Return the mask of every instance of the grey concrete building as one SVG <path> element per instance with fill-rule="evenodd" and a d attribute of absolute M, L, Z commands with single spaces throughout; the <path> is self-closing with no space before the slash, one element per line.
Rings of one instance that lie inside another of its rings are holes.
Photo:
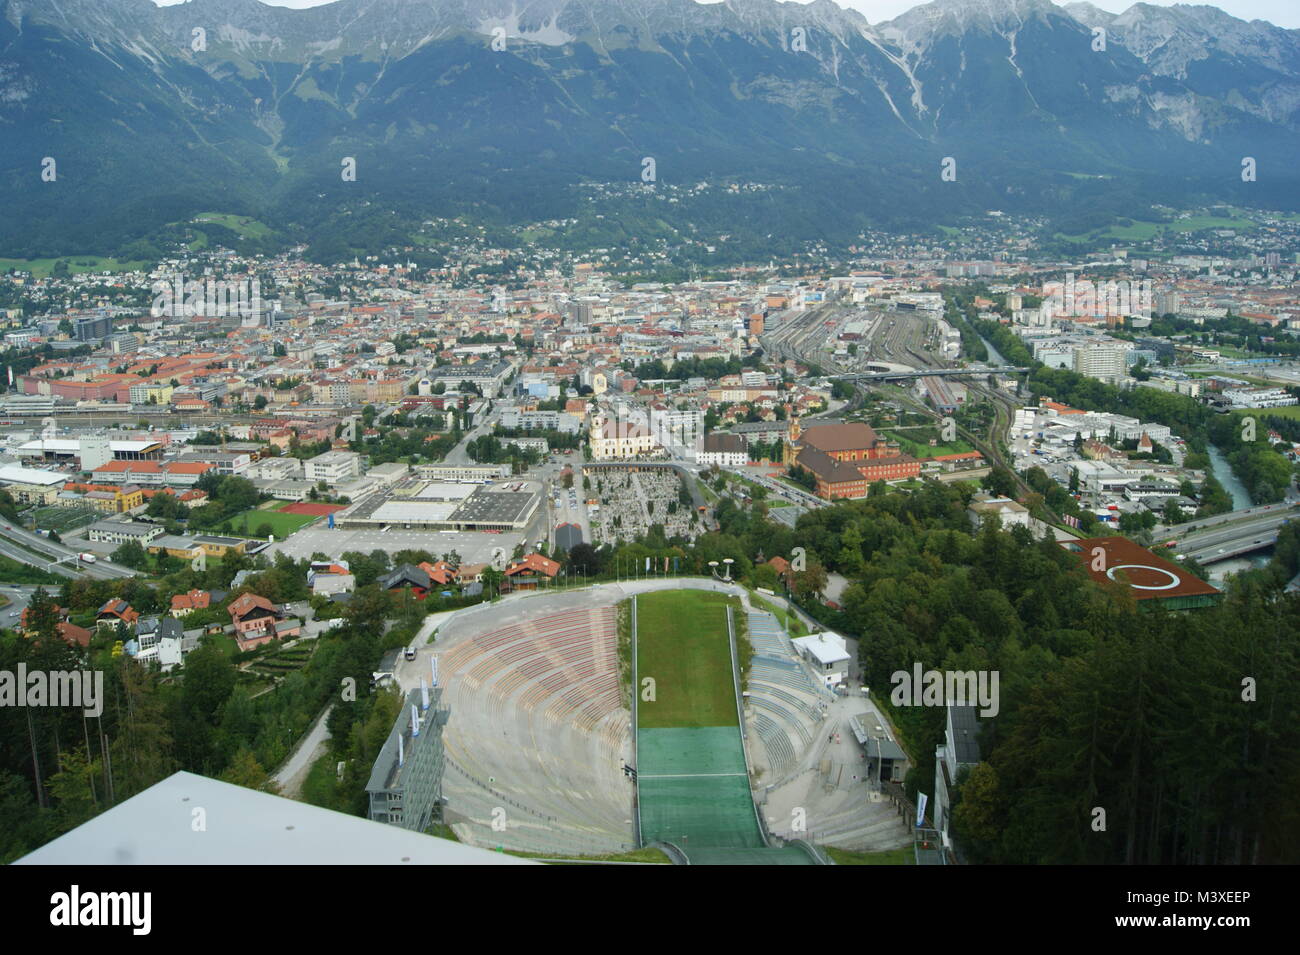
<path fill-rule="evenodd" d="M 427 829 L 441 800 L 444 759 L 442 732 L 450 711 L 440 707 L 441 689 L 429 689 L 427 709 L 421 689 L 414 689 L 407 693 L 402 711 L 376 759 L 366 788 L 369 800 L 369 816 L 371 820 L 421 832 Z"/>

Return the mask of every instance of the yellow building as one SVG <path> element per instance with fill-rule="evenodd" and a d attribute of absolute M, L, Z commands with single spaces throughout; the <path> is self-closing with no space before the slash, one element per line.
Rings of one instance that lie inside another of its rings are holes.
<path fill-rule="evenodd" d="M 4 488 L 18 504 L 41 506 L 46 506 L 56 502 L 61 489 L 58 485 L 18 484 L 9 484 Z"/>
<path fill-rule="evenodd" d="M 110 485 L 100 485 L 70 484 L 65 486 L 65 490 L 81 492 L 80 496 L 62 499 L 58 503 L 69 506 L 91 506 L 105 513 L 121 513 L 143 505 L 145 501 L 143 489 L 137 485 L 126 485 L 121 487 Z"/>
<path fill-rule="evenodd" d="M 170 403 L 174 389 L 170 383 L 166 383 L 153 381 L 132 385 L 129 390 L 129 399 L 134 404 L 148 404 L 165 405 Z"/>
<path fill-rule="evenodd" d="M 601 415 L 594 417 L 589 437 L 593 460 L 618 460 L 650 456 L 662 451 L 661 446 L 650 430 L 638 424 L 622 420 L 610 420 Z"/>

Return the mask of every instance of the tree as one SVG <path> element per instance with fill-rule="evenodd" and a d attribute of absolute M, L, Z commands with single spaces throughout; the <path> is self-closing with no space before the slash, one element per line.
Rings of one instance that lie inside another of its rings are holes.
<path fill-rule="evenodd" d="M 801 466 L 796 464 L 790 468 L 787 475 L 791 481 L 801 486 L 810 492 L 816 492 L 816 478 L 811 472 Z"/>
<path fill-rule="evenodd" d="M 998 465 L 982 478 L 981 484 L 983 488 L 1000 497 L 1005 497 L 1009 498 L 1014 496 L 1016 489 L 1015 477 L 1009 469 Z"/>
<path fill-rule="evenodd" d="M 38 641 L 53 641 L 58 633 L 59 615 L 54 601 L 43 587 L 38 586 L 28 604 L 26 618 L 26 629 L 32 633 Z"/>
<path fill-rule="evenodd" d="M 970 772 L 961 774 L 952 812 L 953 832 L 973 861 L 990 861 L 995 845 L 1003 830 L 997 773 L 991 765 L 981 761 Z"/>
<path fill-rule="evenodd" d="M 573 547 L 568 553 L 567 562 L 568 566 L 575 570 L 582 570 L 585 575 L 595 575 L 601 572 L 603 562 L 599 551 L 587 542 L 581 542 Z"/>
<path fill-rule="evenodd" d="M 99 809 L 95 783 L 99 770 L 98 764 L 87 757 L 85 748 L 62 750 L 59 754 L 60 771 L 51 776 L 48 781 L 49 790 L 56 803 L 56 817 L 55 830 L 60 833 L 70 831 L 93 817 Z"/>
<path fill-rule="evenodd" d="M 503 571 L 495 567 L 489 566 L 483 571 L 482 580 L 484 591 L 488 594 L 490 599 L 500 593 L 501 586 L 505 579 L 505 575 Z"/>
<path fill-rule="evenodd" d="M 820 595 L 824 592 L 828 582 L 828 577 L 825 567 L 817 562 L 811 562 L 805 571 L 795 573 L 793 590 L 797 598 L 801 600 L 820 599 Z"/>
<path fill-rule="evenodd" d="M 218 778 L 222 781 L 264 792 L 277 793 L 279 788 L 260 764 L 251 750 L 242 747 Z"/>
<path fill-rule="evenodd" d="M 134 569 L 143 571 L 149 569 L 150 559 L 149 554 L 141 543 L 137 540 L 129 540 L 116 547 L 111 556 L 112 561 Z"/>
<path fill-rule="evenodd" d="M 1168 525 L 1173 525 L 1181 523 L 1187 519 L 1174 498 L 1170 498 L 1165 503 L 1162 514 L 1162 522 Z"/>

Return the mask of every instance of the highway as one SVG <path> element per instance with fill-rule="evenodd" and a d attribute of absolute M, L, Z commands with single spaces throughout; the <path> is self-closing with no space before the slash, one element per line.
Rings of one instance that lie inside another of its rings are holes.
<path fill-rule="evenodd" d="M 0 553 L 17 561 L 69 577 L 89 576 L 99 579 L 117 579 L 135 576 L 136 572 L 129 568 L 114 564 L 101 556 L 95 564 L 83 564 L 75 558 L 78 551 L 28 531 L 16 525 L 6 524 L 0 526 Z M 65 563 L 52 564 L 60 559 Z"/>
<path fill-rule="evenodd" d="M 1262 513 L 1253 513 L 1244 520 L 1214 524 L 1208 528 L 1192 531 L 1176 538 L 1177 544 L 1172 550 L 1178 554 L 1194 558 L 1203 565 L 1225 560 L 1268 547 L 1276 542 L 1278 530 L 1283 524 L 1300 514 L 1294 507 L 1279 507 L 1278 509 Z"/>
<path fill-rule="evenodd" d="M 1162 539 L 1166 536 L 1175 537 L 1181 535 L 1190 537 L 1189 532 L 1195 533 L 1222 524 L 1239 521 L 1249 516 L 1274 514 L 1290 510 L 1296 502 L 1292 502 L 1252 506 L 1210 517 L 1196 519 L 1188 523 L 1171 525 L 1159 524 L 1152 531 L 1154 536 Z"/>
<path fill-rule="evenodd" d="M 81 568 L 76 561 L 64 564 L 51 564 L 51 561 L 43 560 L 31 552 L 21 547 L 3 534 L 0 534 L 0 555 L 20 563 L 25 564 L 66 577 L 75 578 L 82 576 Z"/>

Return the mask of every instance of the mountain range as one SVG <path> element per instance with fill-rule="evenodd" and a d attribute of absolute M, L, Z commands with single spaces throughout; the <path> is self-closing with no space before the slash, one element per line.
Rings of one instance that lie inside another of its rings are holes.
<path fill-rule="evenodd" d="M 757 0 L 342 0 L 303 11 L 269 6 L 254 0 L 200 0 L 159 8 L 150 0 L 0 0 L 0 255 L 47 255 L 114 250 L 208 209 L 254 216 L 290 237 L 312 239 L 365 219 L 365 244 L 401 236 L 374 236 L 376 221 L 462 216 L 500 224 L 586 215 L 610 184 L 629 187 L 622 204 L 682 231 L 697 212 L 745 234 L 843 241 L 865 227 L 914 228 L 992 209 L 1031 213 L 1067 225 L 1210 198 L 1252 206 L 1296 209 L 1300 193 L 1300 31 L 1236 19 L 1213 7 L 1135 5 L 1117 16 L 1082 2 L 1059 6 L 1047 0 L 935 0 L 878 25 L 827 0 L 804 4 Z M 645 157 L 653 157 L 657 187 L 724 186 L 705 208 L 688 196 L 639 196 Z M 1242 182 L 1242 157 L 1256 160 L 1257 181 Z M 345 158 L 356 160 L 355 182 L 340 175 Z M 940 178 L 945 158 L 954 159 L 955 182 Z"/>

